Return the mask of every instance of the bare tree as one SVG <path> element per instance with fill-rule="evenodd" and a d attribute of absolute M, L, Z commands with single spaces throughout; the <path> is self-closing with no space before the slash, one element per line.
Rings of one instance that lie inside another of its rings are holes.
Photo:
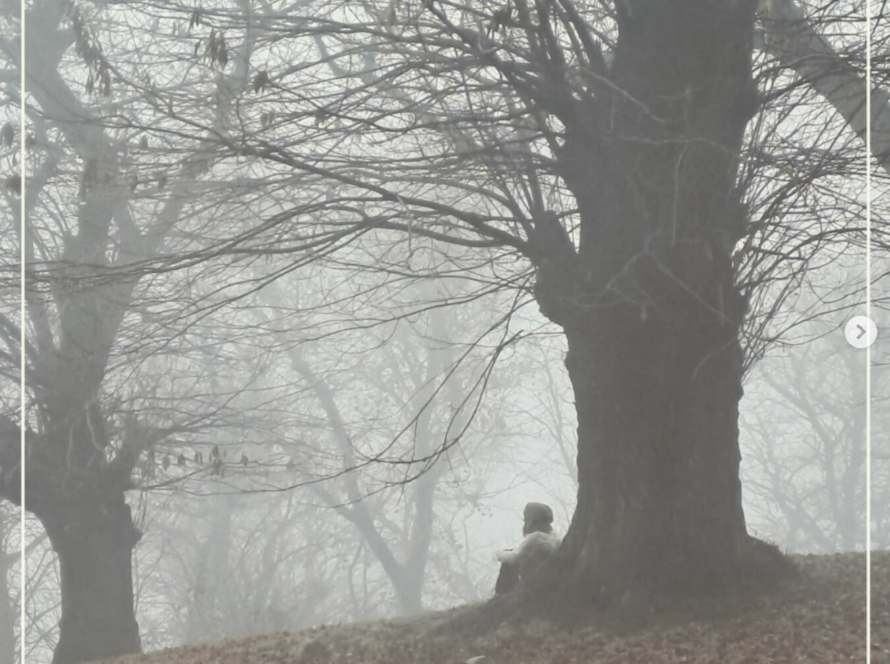
<path fill-rule="evenodd" d="M 454 473 L 459 462 L 450 455 L 437 464 L 438 450 L 451 448 L 465 438 L 469 413 L 476 404 L 481 376 L 463 376 L 456 371 L 458 351 L 453 345 L 443 313 L 433 310 L 426 317 L 425 325 L 410 333 L 404 324 L 392 332 L 398 342 L 386 344 L 386 362 L 368 367 L 373 375 L 360 376 L 361 369 L 351 373 L 341 392 L 342 398 L 321 378 L 296 347 L 286 353 L 290 364 L 315 394 L 333 432 L 341 463 L 342 489 L 316 484 L 311 486 L 321 499 L 356 527 L 393 584 L 400 613 L 416 612 L 422 608 L 422 593 L 434 530 L 438 527 L 434 509 L 438 486 L 445 473 Z M 354 402 L 353 391 L 361 391 L 363 383 L 376 385 L 376 393 L 383 395 L 387 416 L 377 403 L 365 422 L 376 429 L 378 420 L 398 422 L 398 414 L 402 413 L 402 429 L 391 437 L 407 439 L 407 452 L 393 449 L 390 437 L 382 440 L 387 458 L 416 459 L 416 465 L 406 473 L 397 466 L 387 482 L 395 489 L 367 497 L 369 490 L 351 470 L 359 466 L 360 460 L 374 457 L 367 441 L 360 443 L 355 438 L 370 438 L 369 433 L 350 426 L 339 401 Z M 406 505 L 402 520 L 386 505 L 395 501 Z M 466 441 L 461 447 L 464 454 L 474 454 Z M 425 351 L 420 340 L 425 337 L 432 347 Z M 416 478 L 407 488 L 402 485 L 412 478 Z"/>
<path fill-rule="evenodd" d="M 25 237 L 16 237 L 29 268 L 27 305 L 28 321 L 18 321 L 14 312 L 0 318 L 6 348 L 4 375 L 14 381 L 25 371 L 31 406 L 23 422 L 2 416 L 1 496 L 18 504 L 20 482 L 19 431 L 27 429 L 28 460 L 26 509 L 40 520 L 59 559 L 62 596 L 60 631 L 54 662 L 69 663 L 135 652 L 141 648 L 133 601 L 131 555 L 140 535 L 125 499 L 136 463 L 158 437 L 116 436 L 108 411 L 115 399 L 102 390 L 119 333 L 134 321 L 126 317 L 137 292 L 138 278 L 102 279 L 110 267 L 155 256 L 184 207 L 181 187 L 156 205 L 131 205 L 134 171 L 122 134 L 102 125 L 101 116 L 110 110 L 112 71 L 75 4 L 52 0 L 31 5 L 25 43 L 30 89 L 20 91 L 16 81 L 8 84 L 16 104 L 26 100 L 29 126 L 12 128 L 30 148 L 25 206 L 29 223 Z M 72 52 L 88 70 L 85 95 L 74 91 L 67 53 Z M 16 35 L 3 33 L 1 51 L 14 67 L 19 67 Z M 18 367 L 18 340 L 22 326 L 27 329 L 27 367 Z M 40 264 L 52 260 L 51 279 Z M 12 197 L 18 193 L 7 187 L 7 201 Z"/>
<path fill-rule="evenodd" d="M 741 423 L 746 439 L 744 446 L 747 471 L 744 475 L 746 494 L 756 525 L 788 550 L 815 553 L 861 550 L 865 545 L 865 529 L 871 526 L 873 547 L 887 547 L 886 502 L 888 463 L 883 453 L 887 449 L 885 400 L 887 388 L 887 367 L 876 363 L 871 372 L 873 402 L 872 429 L 872 525 L 866 522 L 866 355 L 848 344 L 836 330 L 838 323 L 828 318 L 801 328 L 815 339 L 775 350 L 755 373 L 746 390 L 746 403 Z"/>

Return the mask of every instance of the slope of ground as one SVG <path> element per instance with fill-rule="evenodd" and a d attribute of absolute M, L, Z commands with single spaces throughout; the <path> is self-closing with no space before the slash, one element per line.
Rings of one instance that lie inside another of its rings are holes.
<path fill-rule="evenodd" d="M 455 664 L 676 664 L 859 663 L 866 663 L 866 581 L 865 554 L 840 554 L 829 556 L 793 556 L 802 573 L 799 580 L 773 595 L 714 609 L 708 617 L 673 614 L 654 615 L 635 626 L 620 625 L 608 616 L 592 615 L 571 629 L 536 619 L 520 625 L 503 624 L 487 636 L 469 637 L 443 631 L 443 626 L 473 606 L 401 619 L 314 629 L 298 633 L 278 633 L 241 640 L 166 650 L 139 657 L 118 658 L 117 664 Z M 890 664 L 890 552 L 872 555 L 871 588 L 872 664 Z"/>

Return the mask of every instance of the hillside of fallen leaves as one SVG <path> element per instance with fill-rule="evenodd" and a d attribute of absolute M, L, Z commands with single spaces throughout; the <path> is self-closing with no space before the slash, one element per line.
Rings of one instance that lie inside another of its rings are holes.
<path fill-rule="evenodd" d="M 471 606 L 394 620 L 321 627 L 297 633 L 278 633 L 211 644 L 189 646 L 114 660 L 116 664 L 612 664 L 731 664 L 806 663 L 834 664 L 866 662 L 866 558 L 864 552 L 824 556 L 793 556 L 801 571 L 800 579 L 767 596 L 728 603 L 698 615 L 660 613 L 628 625 L 604 615 L 591 615 L 570 628 L 535 619 L 523 624 L 503 624 L 482 636 L 471 637 L 442 629 Z M 890 551 L 872 554 L 871 583 L 871 664 L 890 664 Z"/>

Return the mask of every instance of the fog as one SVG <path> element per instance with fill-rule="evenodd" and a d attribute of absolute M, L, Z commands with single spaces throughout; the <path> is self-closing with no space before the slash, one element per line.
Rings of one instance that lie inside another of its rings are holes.
<path fill-rule="evenodd" d="M 439 610 L 491 599 L 499 571 L 497 552 L 520 544 L 526 502 L 551 505 L 557 532 L 567 532 L 593 470 L 579 466 L 579 439 L 598 451 L 605 446 L 583 423 L 610 354 L 579 349 L 585 342 L 609 344 L 608 312 L 619 311 L 631 337 L 657 323 L 680 338 L 696 315 L 709 343 L 735 324 L 741 397 L 738 420 L 742 501 L 747 532 L 792 554 L 890 550 L 890 319 L 886 309 L 886 153 L 873 152 L 872 177 L 866 184 L 860 113 L 846 112 L 860 92 L 858 22 L 809 17 L 846 78 L 828 89 L 787 62 L 797 42 L 758 18 L 753 65 L 754 119 L 739 124 L 738 160 L 722 147 L 689 172 L 730 178 L 716 204 L 709 184 L 687 183 L 685 146 L 670 154 L 669 177 L 635 183 L 661 225 L 616 246 L 639 252 L 605 276 L 574 267 L 596 251 L 605 265 L 613 256 L 588 238 L 624 237 L 624 225 L 601 234 L 586 204 L 608 216 L 610 187 L 591 193 L 578 184 L 577 149 L 593 174 L 599 142 L 584 145 L 564 108 L 615 94 L 596 86 L 611 69 L 619 33 L 617 15 L 580 2 L 598 47 L 588 47 L 568 14 L 560 17 L 546 67 L 540 46 L 495 47 L 517 30 L 509 15 L 482 25 L 491 3 L 439 7 L 433 3 L 215 2 L 202 6 L 38 0 L 25 3 L 25 90 L 19 88 L 21 22 L 9 2 L 0 9 L 0 48 L 7 80 L 0 135 L 5 178 L 0 363 L 0 662 L 51 663 L 60 641 L 63 595 L 84 625 L 107 626 L 108 655 Z M 641 403 L 681 402 L 701 367 L 731 344 L 707 350 L 666 347 L 695 360 L 675 389 L 662 364 L 636 369 Z M 868 350 L 851 347 L 843 333 L 847 320 L 866 313 L 877 323 L 878 339 Z M 722 418 L 692 403 L 678 431 L 698 431 Z M 629 427 L 651 415 L 634 397 L 616 403 Z M 68 636 L 61 664 L 88 659 L 92 650 Z M 698 215 L 713 217 L 713 236 L 702 240 Z M 632 162 L 655 173 L 660 151 Z M 590 382 L 566 357 L 590 359 Z M 20 481 L 28 487 L 24 513 L 16 503 Z M 886 98 L 875 118 L 880 149 Z M 540 87 L 559 71 L 559 94 Z M 130 579 L 136 624 L 126 611 Z M 26 551 L 24 598 L 19 553 Z"/>

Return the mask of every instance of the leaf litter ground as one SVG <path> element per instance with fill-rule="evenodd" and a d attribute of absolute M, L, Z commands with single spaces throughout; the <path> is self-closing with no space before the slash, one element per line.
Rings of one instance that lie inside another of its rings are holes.
<path fill-rule="evenodd" d="M 766 596 L 710 607 L 706 616 L 684 612 L 656 614 L 631 624 L 602 613 L 579 617 L 571 628 L 537 619 L 518 624 L 503 624 L 486 634 L 474 636 L 449 632 L 447 626 L 464 612 L 477 610 L 479 605 L 397 619 L 316 628 L 296 633 L 280 633 L 165 650 L 146 655 L 118 658 L 115 664 L 463 664 L 765 664 L 773 663 L 818 664 L 866 663 L 866 560 L 864 552 L 821 556 L 792 556 L 802 573 L 798 580 Z M 871 664 L 890 664 L 890 551 L 872 554 L 871 589 Z"/>

